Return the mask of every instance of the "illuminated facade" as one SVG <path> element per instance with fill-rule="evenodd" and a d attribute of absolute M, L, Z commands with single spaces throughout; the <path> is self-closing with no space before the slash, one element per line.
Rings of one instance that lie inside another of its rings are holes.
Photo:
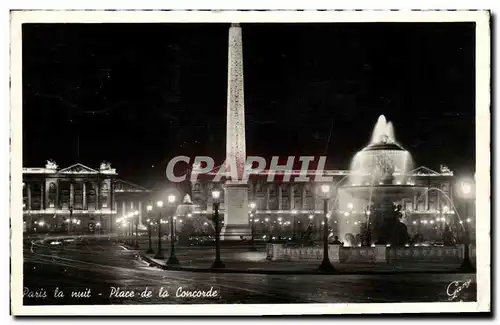
<path fill-rule="evenodd" d="M 60 169 L 54 161 L 47 161 L 45 168 L 23 168 L 23 211 L 24 231 L 29 233 L 38 232 L 72 232 L 83 233 L 100 231 L 105 232 L 113 232 L 116 227 L 115 223 L 116 217 L 136 210 L 140 211 L 139 218 L 146 210 L 142 205 L 143 197 L 148 194 L 147 190 L 136 185 L 117 179 L 117 172 L 107 163 L 103 162 L 97 170 L 78 163 L 69 167 Z"/>

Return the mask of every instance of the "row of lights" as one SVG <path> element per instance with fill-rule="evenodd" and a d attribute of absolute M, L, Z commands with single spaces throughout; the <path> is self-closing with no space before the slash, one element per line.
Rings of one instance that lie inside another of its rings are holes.
<path fill-rule="evenodd" d="M 434 224 L 434 222 L 446 222 L 446 220 L 443 216 L 442 218 L 438 218 L 434 221 L 435 220 L 420 220 L 420 223 L 423 224 Z M 472 221 L 471 218 L 467 218 L 466 221 L 468 223 L 470 223 Z M 415 220 L 411 223 L 415 225 L 419 222 Z M 463 224 L 463 221 L 461 220 L 458 222 L 461 224 Z"/>

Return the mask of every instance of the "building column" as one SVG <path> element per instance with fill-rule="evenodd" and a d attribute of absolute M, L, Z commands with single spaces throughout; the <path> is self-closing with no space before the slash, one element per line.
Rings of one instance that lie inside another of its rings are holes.
<path fill-rule="evenodd" d="M 125 216 L 126 212 L 126 202 L 124 201 L 120 202 L 122 203 L 122 217 Z"/>
<path fill-rule="evenodd" d="M 27 195 L 28 199 L 27 210 L 31 210 L 31 184 L 28 183 L 26 186 L 27 186 Z"/>
<path fill-rule="evenodd" d="M 306 207 L 307 203 L 306 205 L 307 199 L 306 187 L 304 184 L 302 187 L 302 195 L 301 206 L 301 210 L 306 210 Z"/>
<path fill-rule="evenodd" d="M 281 184 L 278 184 L 278 209 L 281 210 L 282 210 L 283 207 L 282 202 L 282 188 Z"/>
<path fill-rule="evenodd" d="M 428 211 L 429 209 L 429 195 L 428 193 L 430 192 L 426 191 L 425 194 L 424 199 L 425 197 L 425 208 L 424 206 L 425 211 Z M 428 188 L 427 189 L 428 191 Z"/>
<path fill-rule="evenodd" d="M 139 225 L 142 225 L 142 201 L 138 201 L 138 209 L 139 213 L 138 218 Z"/>
<path fill-rule="evenodd" d="M 69 207 L 74 207 L 74 183 L 72 182 L 70 182 L 70 194 L 69 203 Z"/>
<path fill-rule="evenodd" d="M 87 210 L 87 206 L 86 193 L 86 185 L 85 180 L 82 185 L 83 197 L 83 206 L 82 208 L 83 210 Z"/>
<path fill-rule="evenodd" d="M 40 209 L 43 210 L 45 209 L 45 199 L 44 201 L 45 193 L 45 188 L 44 183 L 41 183 L 41 198 L 40 196 L 41 204 Z"/>
<path fill-rule="evenodd" d="M 92 185 L 96 187 L 95 193 L 96 191 L 96 210 L 101 210 L 100 203 L 100 183 L 98 180 L 97 183 L 95 183 Z"/>
<path fill-rule="evenodd" d="M 290 206 L 290 210 L 293 210 L 295 208 L 294 191 L 294 186 L 292 183 L 289 187 L 289 198 Z"/>
<path fill-rule="evenodd" d="M 413 211 L 417 211 L 418 205 L 417 197 L 417 193 L 414 193 L 413 204 Z"/>
<path fill-rule="evenodd" d="M 56 191 L 55 208 L 56 210 L 60 209 L 59 202 L 59 180 L 57 180 L 56 183 Z"/>
<path fill-rule="evenodd" d="M 266 199 L 265 197 L 266 203 L 265 202 L 266 207 L 266 210 L 270 210 L 270 188 L 271 184 L 267 183 L 266 190 Z"/>
<path fill-rule="evenodd" d="M 316 209 L 316 188 L 313 184 L 311 187 L 312 204 L 312 209 L 315 213 Z"/>

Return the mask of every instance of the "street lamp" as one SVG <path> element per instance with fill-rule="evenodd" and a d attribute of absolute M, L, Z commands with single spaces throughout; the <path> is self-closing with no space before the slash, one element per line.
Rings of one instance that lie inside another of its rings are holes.
<path fill-rule="evenodd" d="M 473 196 L 473 183 L 471 180 L 463 179 L 460 183 L 458 194 L 464 199 L 465 209 L 465 217 L 467 218 L 465 224 L 461 219 L 460 222 L 464 230 L 464 258 L 462 263 L 460 266 L 459 270 L 467 272 L 474 271 L 475 269 L 470 260 L 469 251 L 470 244 L 469 233 L 469 224 L 471 220 L 468 216 L 468 205 L 469 201 Z"/>
<path fill-rule="evenodd" d="M 334 267 L 331 263 L 329 259 L 328 252 L 328 215 L 327 217 L 328 211 L 328 202 L 330 189 L 330 185 L 325 184 L 321 186 L 321 191 L 323 195 L 324 203 L 324 214 L 323 239 L 324 241 L 323 258 L 322 262 L 319 267 L 320 271 L 325 272 L 331 272 L 336 271 Z"/>
<path fill-rule="evenodd" d="M 71 226 L 72 222 L 71 224 L 73 213 L 73 208 L 71 205 L 69 208 L 70 216 L 69 214 L 68 230 L 68 234 L 72 233 L 71 232 Z"/>
<path fill-rule="evenodd" d="M 215 189 L 213 191 L 212 189 L 213 207 L 214 214 L 213 221 L 215 229 L 215 236 L 216 252 L 216 256 L 214 261 L 212 265 L 212 268 L 216 269 L 217 268 L 224 268 L 225 266 L 220 257 L 220 238 L 219 215 L 220 192 L 220 191 Z"/>
<path fill-rule="evenodd" d="M 177 265 L 180 263 L 179 262 L 175 255 L 175 238 L 174 223 L 174 219 L 173 221 L 175 210 L 173 210 L 171 215 L 170 218 L 170 229 L 171 235 L 170 242 L 171 246 L 170 255 L 167 261 L 167 265 Z M 167 198 L 169 206 L 172 208 L 176 199 L 175 195 L 171 194 Z"/>
<path fill-rule="evenodd" d="M 251 202 L 249 205 L 251 212 L 250 214 L 252 218 L 251 221 L 251 246 L 250 250 L 253 251 L 257 251 L 256 247 L 255 246 L 255 229 L 254 214 L 256 206 L 256 204 L 255 202 Z"/>
<path fill-rule="evenodd" d="M 151 230 L 152 223 L 150 219 L 149 220 L 149 215 L 153 208 L 153 206 L 152 205 L 148 205 L 146 208 L 147 212 L 148 234 L 148 248 L 146 252 L 148 254 L 153 254 L 154 252 L 152 248 L 152 241 L 151 237 L 152 233 L 152 228 Z"/>
<path fill-rule="evenodd" d="M 139 212 L 137 209 L 134 213 L 135 217 L 136 235 L 135 247 L 138 249 L 139 249 L 139 243 L 138 232 L 139 216 Z"/>
<path fill-rule="evenodd" d="M 159 200 L 156 204 L 159 209 L 158 226 L 158 245 L 157 252 L 155 256 L 155 258 L 159 259 L 163 259 L 164 257 L 163 250 L 162 252 L 161 233 L 161 225 L 162 213 L 163 201 Z"/>

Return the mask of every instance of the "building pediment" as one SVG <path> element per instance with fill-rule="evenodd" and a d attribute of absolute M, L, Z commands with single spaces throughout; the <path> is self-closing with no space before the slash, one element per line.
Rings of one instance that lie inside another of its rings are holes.
<path fill-rule="evenodd" d="M 58 173 L 65 174 L 97 174 L 100 172 L 96 170 L 82 164 L 78 163 L 63 169 L 59 170 Z"/>
<path fill-rule="evenodd" d="M 116 180 L 114 183 L 114 192 L 116 193 L 123 192 L 127 193 L 134 192 L 150 192 L 147 189 L 135 184 L 122 180 Z"/>
<path fill-rule="evenodd" d="M 410 173 L 414 175 L 421 176 L 437 176 L 441 175 L 441 174 L 431 169 L 424 166 L 421 166 L 411 171 Z"/>

